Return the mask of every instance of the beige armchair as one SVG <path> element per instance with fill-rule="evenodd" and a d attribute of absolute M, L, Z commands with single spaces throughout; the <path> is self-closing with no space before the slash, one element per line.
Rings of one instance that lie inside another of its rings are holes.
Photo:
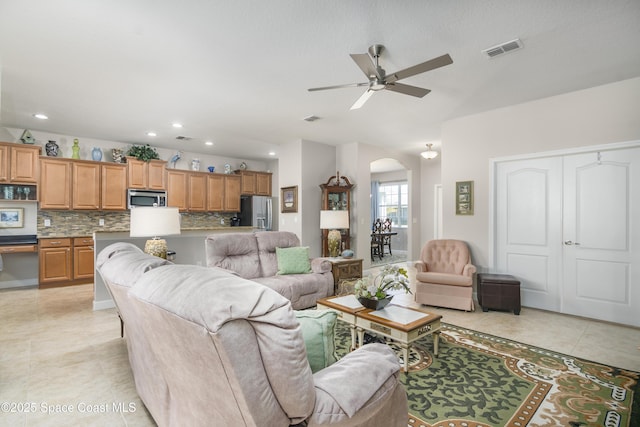
<path fill-rule="evenodd" d="M 468 311 L 474 311 L 473 292 L 473 275 L 476 271 L 476 267 L 471 264 L 470 252 L 465 242 L 458 240 L 430 240 L 422 249 L 420 259 L 415 265 L 417 270 L 416 278 L 415 301 L 421 304 L 458 309 Z"/>

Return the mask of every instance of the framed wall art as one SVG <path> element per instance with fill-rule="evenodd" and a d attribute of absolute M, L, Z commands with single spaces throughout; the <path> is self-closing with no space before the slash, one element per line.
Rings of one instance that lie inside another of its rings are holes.
<path fill-rule="evenodd" d="M 0 208 L 0 228 L 20 228 L 24 227 L 24 208 Z"/>
<path fill-rule="evenodd" d="M 281 213 L 294 213 L 298 211 L 298 186 L 292 186 L 290 187 L 285 187 L 281 188 Z"/>
<path fill-rule="evenodd" d="M 455 197 L 456 203 L 456 215 L 474 215 L 473 183 L 474 181 L 460 181 L 456 183 L 456 193 Z"/>

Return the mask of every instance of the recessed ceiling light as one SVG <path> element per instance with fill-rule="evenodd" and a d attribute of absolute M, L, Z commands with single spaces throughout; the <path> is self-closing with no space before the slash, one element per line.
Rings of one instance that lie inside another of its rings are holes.
<path fill-rule="evenodd" d="M 151 131 L 150 131 L 146 133 L 147 136 L 154 137 L 158 135 L 155 132 Z"/>
<path fill-rule="evenodd" d="M 276 153 L 272 151 L 268 153 L 268 155 L 273 156 L 277 155 L 276 154 Z"/>
<path fill-rule="evenodd" d="M 174 123 L 171 125 L 175 128 L 182 128 L 183 126 L 182 124 L 178 123 Z"/>
<path fill-rule="evenodd" d="M 207 141 L 206 140 L 205 145 L 211 146 L 215 144 L 211 141 Z"/>
<path fill-rule="evenodd" d="M 44 120 L 48 119 L 48 116 L 42 113 L 35 113 L 37 114 L 33 114 L 33 118 L 34 117 L 38 119 Z"/>

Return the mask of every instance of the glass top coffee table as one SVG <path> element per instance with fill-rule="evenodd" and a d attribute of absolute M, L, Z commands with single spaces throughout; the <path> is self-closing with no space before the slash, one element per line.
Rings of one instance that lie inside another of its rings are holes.
<path fill-rule="evenodd" d="M 379 334 L 396 342 L 401 348 L 404 365 L 404 371 L 408 373 L 408 360 L 409 350 L 412 342 L 426 335 L 432 334 L 434 342 L 434 356 L 438 356 L 438 347 L 442 316 L 406 307 L 391 304 L 380 310 L 375 311 L 362 306 L 354 295 L 340 297 L 329 297 L 318 300 L 317 309 L 325 309 L 330 308 L 337 311 L 339 319 L 349 324 L 351 329 L 352 349 L 355 341 L 357 346 L 363 345 L 365 331 Z"/>

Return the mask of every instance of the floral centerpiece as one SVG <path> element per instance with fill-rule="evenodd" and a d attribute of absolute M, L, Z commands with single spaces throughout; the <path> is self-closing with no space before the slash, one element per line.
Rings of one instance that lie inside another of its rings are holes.
<path fill-rule="evenodd" d="M 394 290 L 404 289 L 406 293 L 411 293 L 409 285 L 409 281 L 406 269 L 396 266 L 388 265 L 383 267 L 379 274 L 374 277 L 370 276 L 357 280 L 354 286 L 354 293 L 362 305 L 366 307 L 378 310 L 386 306 L 391 299 L 388 292 Z"/>

